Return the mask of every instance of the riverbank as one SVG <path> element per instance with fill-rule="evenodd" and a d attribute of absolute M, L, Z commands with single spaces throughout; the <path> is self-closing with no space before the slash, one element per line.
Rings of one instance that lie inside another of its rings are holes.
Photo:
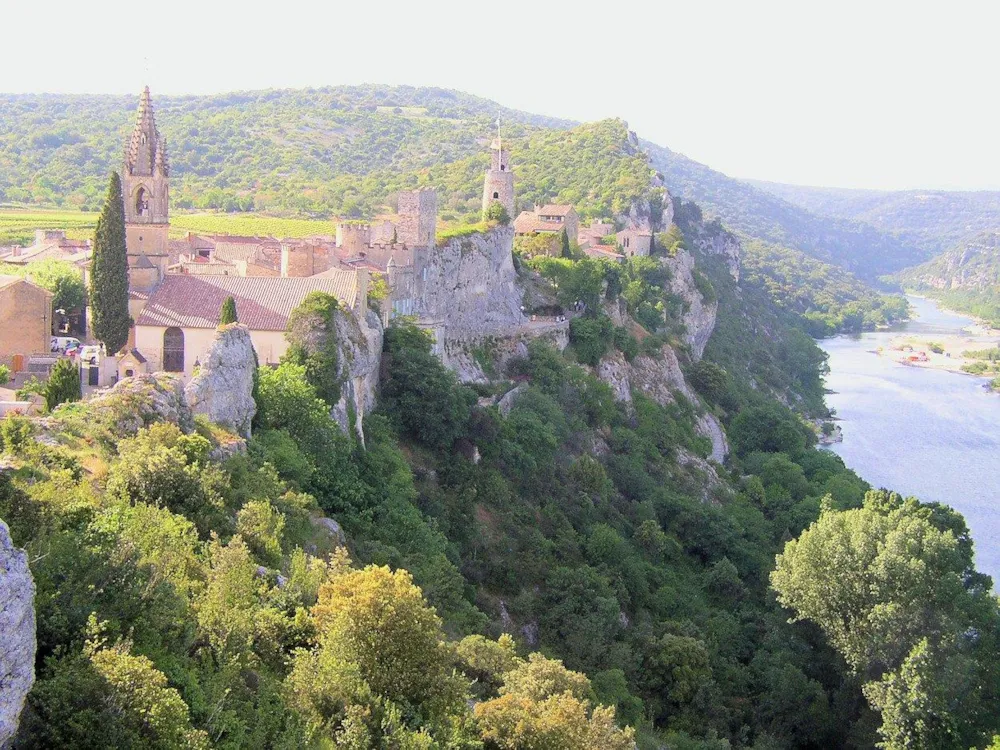
<path fill-rule="evenodd" d="M 981 358 L 965 356 L 969 353 L 1000 347 L 1000 329 L 991 327 L 986 321 L 973 318 L 963 313 L 942 308 L 935 299 L 921 295 L 907 294 L 911 298 L 915 298 L 934 307 L 940 313 L 969 321 L 964 327 L 947 330 L 905 330 L 919 327 L 920 315 L 913 319 L 917 326 L 904 326 L 902 331 L 885 331 L 889 336 L 887 341 L 870 352 L 876 355 L 887 358 L 901 365 L 982 377 L 1000 374 L 1000 362 L 990 362 Z M 970 372 L 969 367 L 976 368 L 976 362 L 991 366 L 987 372 Z"/>
<path fill-rule="evenodd" d="M 825 378 L 827 404 L 836 413 L 836 424 L 842 431 L 843 440 L 826 446 L 874 487 L 886 487 L 928 502 L 939 502 L 955 507 L 967 520 L 976 544 L 977 567 L 1000 581 L 1000 509 L 995 500 L 1000 491 L 1000 400 L 982 389 L 985 378 L 955 377 L 963 363 L 974 361 L 961 356 L 965 351 L 995 347 L 1000 343 L 1000 333 L 975 328 L 973 319 L 940 310 L 932 300 L 914 299 L 914 319 L 887 330 L 821 340 L 818 344 L 827 352 L 830 371 Z M 928 361 L 906 366 L 897 361 L 905 354 L 899 346 L 914 346 L 914 354 L 925 351 Z M 941 354 L 930 350 L 930 343 L 941 344 Z"/>

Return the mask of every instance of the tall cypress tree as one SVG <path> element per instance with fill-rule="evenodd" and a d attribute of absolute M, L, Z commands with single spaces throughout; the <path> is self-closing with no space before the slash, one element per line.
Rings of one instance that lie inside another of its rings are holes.
<path fill-rule="evenodd" d="M 222 326 L 238 322 L 236 305 L 233 296 L 228 296 L 224 301 L 221 307 L 219 325 Z"/>
<path fill-rule="evenodd" d="M 107 354 L 113 355 L 122 349 L 127 343 L 132 320 L 129 314 L 129 282 L 124 210 L 121 181 L 117 172 L 112 172 L 104 204 L 95 231 L 93 258 L 91 268 L 89 293 L 92 312 L 92 329 L 95 337 L 104 343 Z"/>

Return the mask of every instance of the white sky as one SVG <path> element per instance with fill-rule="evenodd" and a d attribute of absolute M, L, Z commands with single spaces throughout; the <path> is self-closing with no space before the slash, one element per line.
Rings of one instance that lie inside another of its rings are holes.
<path fill-rule="evenodd" d="M 370 82 L 444 86 L 495 99 L 506 106 L 580 121 L 619 116 L 641 135 L 731 175 L 804 184 L 851 187 L 1000 189 L 1000 46 L 1000 3 L 965 0 L 938 2 L 775 0 L 650 0 L 646 2 L 456 1 L 301 0 L 222 2 L 215 0 L 0 0 L 0 92 L 137 93 L 147 79 L 155 95 Z"/>

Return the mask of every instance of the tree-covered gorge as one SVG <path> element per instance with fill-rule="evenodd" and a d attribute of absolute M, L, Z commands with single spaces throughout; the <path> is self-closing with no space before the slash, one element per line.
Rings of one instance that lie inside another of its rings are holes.
<path fill-rule="evenodd" d="M 38 674 L 16 741 L 19 747 L 481 748 L 485 750 L 711 749 L 979 747 L 996 731 L 996 605 L 987 580 L 975 573 L 965 524 L 951 510 L 874 492 L 833 454 L 815 448 L 816 432 L 803 416 L 824 416 L 820 374 L 825 360 L 792 311 L 780 308 L 753 278 L 737 282 L 705 227 L 682 224 L 676 228 L 696 262 L 698 294 L 718 304 L 716 326 L 700 360 L 685 342 L 684 306 L 660 257 L 614 266 L 570 257 L 519 272 L 536 285 L 553 276 L 552 304 L 587 300 L 564 351 L 537 339 L 475 386 L 463 385 L 432 351 L 431 337 L 404 318 L 386 330 L 378 408 L 363 418 L 364 443 L 329 418 L 340 372 L 329 319 L 344 312 L 316 297 L 294 315 L 293 344 L 307 323 L 327 334 L 322 347 L 293 347 L 285 362 L 258 371 L 255 432 L 245 447 L 216 425 L 136 418 L 142 394 L 114 403 L 79 402 L 60 406 L 44 421 L 10 417 L 0 422 L 0 514 L 29 556 L 37 588 Z M 600 372 L 610 361 L 621 371 L 656 373 L 658 388 L 617 391 Z M 727 428 L 730 456 L 720 465 L 703 425 L 717 421 Z"/>

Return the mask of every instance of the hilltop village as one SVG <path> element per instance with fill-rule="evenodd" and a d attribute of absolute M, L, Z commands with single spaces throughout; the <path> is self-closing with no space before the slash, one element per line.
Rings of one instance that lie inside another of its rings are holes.
<path fill-rule="evenodd" d="M 543 205 L 516 213 L 516 176 L 500 131 L 491 143 L 491 163 L 484 176 L 482 205 L 484 217 L 494 203 L 503 207 L 503 219 L 484 232 L 471 232 L 438 242 L 438 200 L 434 188 L 398 193 L 395 214 L 370 222 L 336 221 L 331 234 L 294 239 L 187 232 L 182 237 L 170 236 L 170 165 L 166 143 L 157 126 L 149 87 L 141 93 L 135 124 L 127 140 L 121 170 L 129 275 L 129 310 L 134 322 L 127 347 L 116 357 L 87 357 L 85 383 L 105 387 L 126 376 L 159 371 L 174 372 L 189 380 L 206 357 L 214 336 L 221 304 L 231 296 L 262 364 L 277 363 L 288 348 L 284 334 L 291 311 L 312 291 L 333 294 L 368 336 L 398 315 L 411 316 L 434 336 L 435 352 L 461 374 L 476 367 L 461 355 L 468 341 L 494 335 L 512 339 L 542 335 L 565 338 L 568 322 L 563 315 L 533 315 L 523 307 L 522 293 L 516 289 L 512 253 L 514 239 L 524 240 L 530 253 L 559 255 L 564 242 L 572 241 L 588 256 L 618 260 L 651 252 L 652 228 L 648 219 L 627 218 L 621 231 L 608 221 L 582 226 L 573 205 Z M 54 350 L 65 351 L 65 339 L 52 332 L 52 316 L 37 313 L 50 305 L 47 291 L 18 276 L 0 278 L 0 362 L 12 369 L 16 386 L 32 375 L 44 375 L 51 366 Z M 21 266 L 52 259 L 73 263 L 87 275 L 92 257 L 91 241 L 68 239 L 63 231 L 41 229 L 31 247 L 0 249 L 0 262 Z M 85 314 L 79 338 L 89 340 Z M 377 282 L 382 294 L 372 294 Z"/>

